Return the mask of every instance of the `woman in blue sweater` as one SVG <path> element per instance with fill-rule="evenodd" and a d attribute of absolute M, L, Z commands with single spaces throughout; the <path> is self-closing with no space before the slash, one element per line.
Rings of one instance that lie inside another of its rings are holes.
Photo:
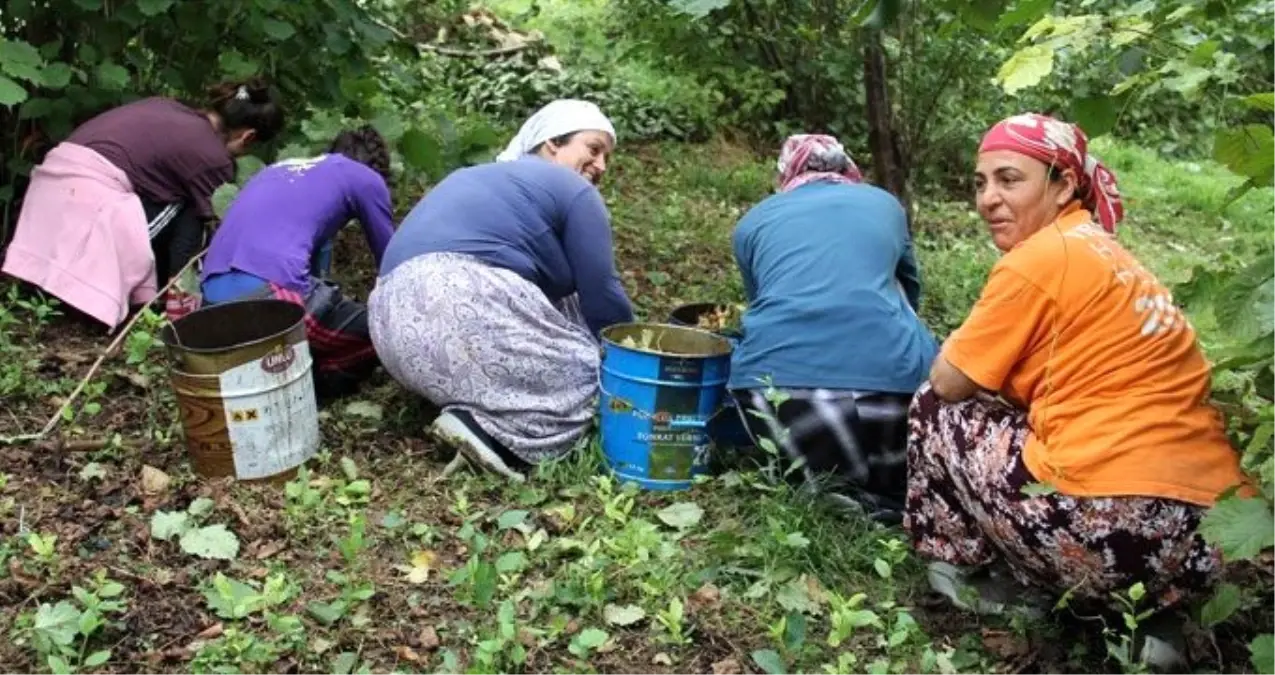
<path fill-rule="evenodd" d="M 743 337 L 733 356 L 730 385 L 754 440 L 766 436 L 791 459 L 803 459 L 806 478 L 832 479 L 836 493 L 848 497 L 878 520 L 898 521 L 906 488 L 907 411 L 913 393 L 926 379 L 938 345 L 916 314 L 920 295 L 920 274 L 913 255 L 905 211 L 891 193 L 864 183 L 857 167 L 834 137 L 802 134 L 786 140 L 778 164 L 778 193 L 760 202 L 741 219 L 732 238 L 749 305 L 742 319 Z"/>
<path fill-rule="evenodd" d="M 599 364 L 598 332 L 608 325 L 632 321 L 632 309 L 615 267 L 609 216 L 597 187 L 616 139 L 612 125 L 595 105 L 583 101 L 561 100 L 548 104 L 529 119 L 496 162 L 457 170 L 432 189 L 412 210 L 389 243 L 369 305 L 371 338 L 384 367 L 398 381 L 443 409 L 430 431 L 442 441 L 456 447 L 471 463 L 522 481 L 527 466 L 564 454 L 585 434 L 593 416 Z"/>

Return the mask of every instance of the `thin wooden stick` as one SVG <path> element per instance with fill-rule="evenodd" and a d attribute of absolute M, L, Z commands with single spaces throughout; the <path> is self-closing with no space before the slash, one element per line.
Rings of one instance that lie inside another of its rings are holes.
<path fill-rule="evenodd" d="M 102 365 L 120 346 L 151 304 L 157 299 L 164 298 L 169 290 L 178 282 L 184 273 L 201 259 L 208 250 L 204 249 L 191 258 L 185 266 L 174 275 L 152 300 L 141 307 L 123 327 L 106 349 L 91 366 L 87 373 L 58 410 L 48 421 L 39 433 L 0 438 L 0 445 L 9 445 L 41 440 L 54 430 L 65 412 L 74 402 L 97 373 Z"/>

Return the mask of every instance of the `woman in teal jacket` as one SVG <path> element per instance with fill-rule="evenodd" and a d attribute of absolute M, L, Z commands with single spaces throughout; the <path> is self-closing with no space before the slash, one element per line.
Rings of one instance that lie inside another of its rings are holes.
<path fill-rule="evenodd" d="M 755 206 L 740 221 L 732 238 L 749 305 L 742 319 L 743 336 L 733 356 L 730 386 L 755 441 L 766 436 L 792 459 L 803 458 L 806 478 L 831 480 L 836 494 L 880 521 L 899 521 L 906 487 L 907 412 L 913 393 L 925 381 L 937 349 L 936 341 L 917 316 L 921 285 L 903 208 L 889 192 L 864 183 L 857 167 L 834 137 L 802 134 L 786 140 L 778 164 L 778 192 Z"/>

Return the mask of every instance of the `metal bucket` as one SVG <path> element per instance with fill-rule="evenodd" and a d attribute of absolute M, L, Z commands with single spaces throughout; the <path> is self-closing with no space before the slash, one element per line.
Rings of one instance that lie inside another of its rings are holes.
<path fill-rule="evenodd" d="M 317 405 L 311 372 L 312 362 L 305 333 L 304 309 L 297 304 L 277 299 L 254 299 L 214 305 L 198 310 L 165 327 L 160 335 L 174 363 L 169 376 L 179 405 L 188 452 L 196 473 L 206 477 L 232 476 L 240 480 L 288 480 L 298 467 L 317 453 L 319 442 Z"/>
<path fill-rule="evenodd" d="M 709 437 L 716 445 L 740 448 L 747 448 L 755 445 L 745 427 L 744 422 L 733 398 L 728 396 L 725 405 L 731 409 L 718 415 L 708 429 Z M 722 310 L 727 304 L 708 302 L 683 304 L 672 310 L 669 315 L 668 323 L 677 326 L 698 327 L 700 317 Z M 733 347 L 738 347 L 740 340 L 740 333 L 736 330 L 711 331 L 727 339 Z"/>
<path fill-rule="evenodd" d="M 633 482 L 648 490 L 680 490 L 690 488 L 695 475 L 707 473 L 709 440 L 704 427 L 722 406 L 729 369 L 732 346 L 726 339 L 704 330 L 662 324 L 638 323 L 612 326 L 602 330 L 603 353 L 600 380 L 600 431 L 602 451 L 610 469 L 621 481 Z"/>

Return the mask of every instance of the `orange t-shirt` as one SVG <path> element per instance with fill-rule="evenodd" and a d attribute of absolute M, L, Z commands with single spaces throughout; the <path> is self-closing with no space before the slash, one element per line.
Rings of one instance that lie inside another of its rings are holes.
<path fill-rule="evenodd" d="M 1111 236 L 1092 222 L 1090 213 L 1073 204 L 1053 223 L 1011 250 L 998 261 L 969 317 L 944 345 L 943 356 L 978 385 L 1027 407 L 1031 432 L 1024 450 L 1025 464 L 1037 480 L 1051 484 L 1062 493 L 1077 496 L 1134 495 L 1175 499 L 1210 506 L 1224 490 L 1245 483 L 1237 452 L 1229 445 L 1220 413 L 1209 404 L 1210 367 L 1197 344 L 1195 331 L 1163 285 Z"/>

